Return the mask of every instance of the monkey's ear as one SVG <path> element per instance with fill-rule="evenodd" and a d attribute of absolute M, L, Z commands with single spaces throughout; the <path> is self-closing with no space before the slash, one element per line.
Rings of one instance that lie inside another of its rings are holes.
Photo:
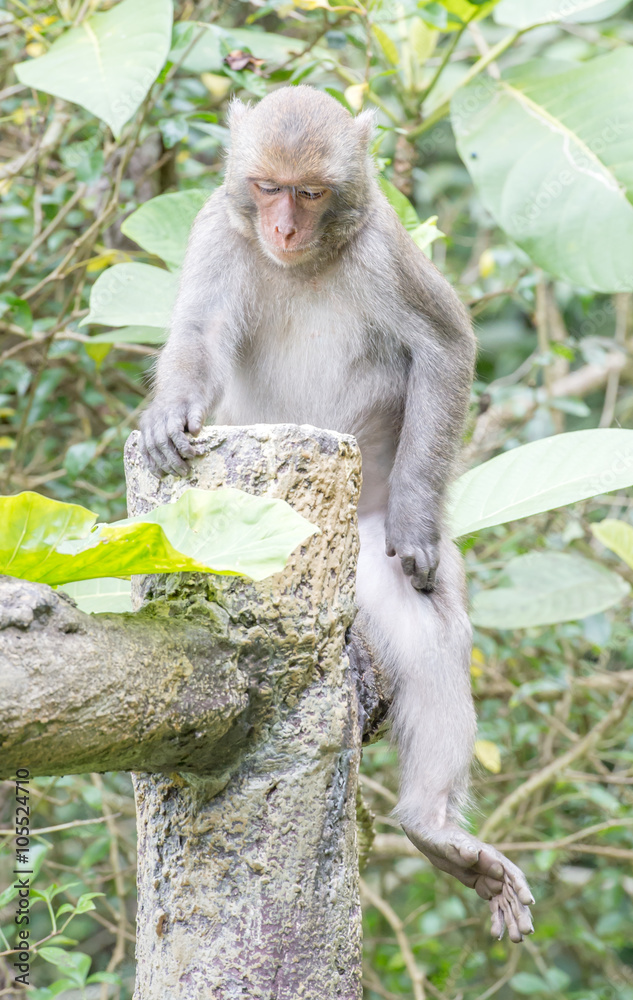
<path fill-rule="evenodd" d="M 367 147 L 373 137 L 375 125 L 375 112 L 371 108 L 362 112 L 354 118 L 354 123 L 359 140 L 363 145 Z"/>
<path fill-rule="evenodd" d="M 228 124 L 231 129 L 237 128 L 248 112 L 249 106 L 237 98 L 233 98 L 229 104 L 228 113 Z"/>

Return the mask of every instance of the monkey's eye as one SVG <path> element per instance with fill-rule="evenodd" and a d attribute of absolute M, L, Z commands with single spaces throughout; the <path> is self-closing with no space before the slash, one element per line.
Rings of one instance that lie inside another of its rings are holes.
<path fill-rule="evenodd" d="M 323 196 L 324 191 L 314 191 L 300 190 L 297 192 L 300 197 L 310 200 L 315 200 Z"/>
<path fill-rule="evenodd" d="M 268 186 L 258 184 L 257 186 L 259 190 L 262 194 L 269 195 L 275 195 L 280 191 L 280 187 Z"/>

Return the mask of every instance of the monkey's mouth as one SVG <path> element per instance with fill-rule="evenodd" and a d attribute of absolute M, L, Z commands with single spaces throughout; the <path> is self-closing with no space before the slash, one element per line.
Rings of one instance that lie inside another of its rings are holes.
<path fill-rule="evenodd" d="M 287 265 L 298 262 L 310 254 L 314 246 L 313 242 L 306 243 L 295 247 L 282 247 L 274 245 L 262 239 L 261 243 L 268 256 L 280 263 Z"/>

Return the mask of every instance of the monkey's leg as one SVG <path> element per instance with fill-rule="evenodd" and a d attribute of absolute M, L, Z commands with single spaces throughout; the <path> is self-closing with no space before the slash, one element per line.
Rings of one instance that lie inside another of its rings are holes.
<path fill-rule="evenodd" d="M 402 571 L 400 560 L 386 556 L 383 512 L 359 518 L 361 548 L 357 576 L 358 629 L 385 673 L 391 688 L 393 729 L 399 752 L 401 775 L 400 801 L 396 812 L 409 838 L 435 866 L 450 873 L 491 903 L 493 933 L 500 936 L 507 925 L 511 939 L 517 941 L 533 929 L 527 904 L 534 901 L 522 871 L 494 848 L 482 842 L 458 826 L 468 792 L 468 778 L 476 727 L 470 684 L 471 631 L 466 609 L 463 563 L 453 543 L 442 538 L 436 588 L 432 593 L 417 592 Z"/>

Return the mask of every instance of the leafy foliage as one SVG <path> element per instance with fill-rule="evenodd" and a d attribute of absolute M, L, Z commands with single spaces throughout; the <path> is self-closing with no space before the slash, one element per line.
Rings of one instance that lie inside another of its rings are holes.
<path fill-rule="evenodd" d="M 149 365 L 162 337 L 190 219 L 222 176 L 226 103 L 232 94 L 256 100 L 278 84 L 305 82 L 326 89 L 353 111 L 374 106 L 379 120 L 374 152 L 389 198 L 416 240 L 453 282 L 476 319 L 481 349 L 467 444 L 469 509 L 455 492 L 453 516 L 465 556 L 476 608 L 527 581 L 532 603 L 546 610 L 573 592 L 588 599 L 564 613 L 589 616 L 555 625 L 478 625 L 472 671 L 480 719 L 476 786 L 483 815 L 501 815 L 494 835 L 529 873 L 537 895 L 537 935 L 522 949 L 489 941 L 481 902 L 393 842 L 371 861 L 364 878 L 391 908 L 366 910 L 366 999 L 420 996 L 420 981 L 437 1000 L 524 996 L 573 1000 L 632 1000 L 633 729 L 629 718 L 592 742 L 592 733 L 629 685 L 633 670 L 630 600 L 597 610 L 596 587 L 578 574 L 563 589 L 556 568 L 573 562 L 624 594 L 633 559 L 629 465 L 603 435 L 631 435 L 631 203 L 631 7 L 623 0 L 438 0 L 333 4 L 325 0 L 282 0 L 224 5 L 212 0 L 176 0 L 172 32 L 168 0 L 14 0 L 0 10 L 3 111 L 0 174 L 0 451 L 3 494 L 35 491 L 52 500 L 85 504 L 107 522 L 125 517 L 121 448 L 142 404 Z M 33 906 L 35 1000 L 74 994 L 102 976 L 101 996 L 130 997 L 133 974 L 133 805 L 126 775 L 38 780 L 36 812 L 42 847 Z M 377 815 L 378 837 L 398 831 L 389 815 L 397 782 L 393 752 L 382 742 L 365 751 L 366 796 Z M 93 601 L 121 601 L 117 584 L 91 584 Z M 7 920 L 5 951 L 14 943 L 9 897 L 1 896 Z M 551 776 L 552 760 L 579 755 Z M 9 953 L 0 972 L 10 980 Z"/>
<path fill-rule="evenodd" d="M 292 549 L 318 530 L 282 500 L 254 497 L 232 487 L 214 491 L 189 488 L 175 502 L 159 506 L 147 513 L 109 524 L 94 525 L 96 515 L 82 507 L 49 499 L 31 492 L 0 498 L 0 573 L 54 585 L 109 576 L 128 578 L 134 574 L 191 571 L 242 574 L 258 580 L 282 570 Z"/>

